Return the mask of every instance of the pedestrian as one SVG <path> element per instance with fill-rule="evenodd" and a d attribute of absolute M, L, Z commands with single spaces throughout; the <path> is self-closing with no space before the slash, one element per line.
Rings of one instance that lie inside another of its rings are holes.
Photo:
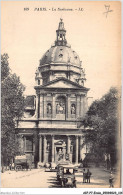
<path fill-rule="evenodd" d="M 5 169 L 4 170 L 4 166 L 2 166 L 2 171 L 0 172 L 4 173 Z"/>
<path fill-rule="evenodd" d="M 92 174 L 89 170 L 88 168 L 86 175 L 87 175 L 87 183 L 90 183 L 90 178 Z"/>
<path fill-rule="evenodd" d="M 9 170 L 13 169 L 12 168 L 11 162 L 9 165 Z"/>
<path fill-rule="evenodd" d="M 114 187 L 114 178 L 112 172 L 111 173 L 109 178 L 109 182 L 110 186 L 109 185 L 110 189 L 112 187 Z"/>
<path fill-rule="evenodd" d="M 86 172 L 84 168 L 83 171 L 83 183 L 87 182 L 86 181 L 86 177 L 85 179 L 86 175 Z"/>
<path fill-rule="evenodd" d="M 12 170 L 14 170 L 15 166 L 13 161 L 12 166 Z"/>

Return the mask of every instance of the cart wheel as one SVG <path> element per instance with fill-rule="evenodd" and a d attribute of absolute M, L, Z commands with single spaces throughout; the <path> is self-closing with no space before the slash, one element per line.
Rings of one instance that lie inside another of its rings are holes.
<path fill-rule="evenodd" d="M 15 168 L 16 172 L 18 171 L 17 165 Z"/>
<path fill-rule="evenodd" d="M 23 170 L 23 167 L 21 165 L 19 169 L 22 170 Z"/>
<path fill-rule="evenodd" d="M 20 166 L 16 166 L 15 170 L 16 168 L 16 172 L 20 170 L 23 170 L 21 164 Z"/>

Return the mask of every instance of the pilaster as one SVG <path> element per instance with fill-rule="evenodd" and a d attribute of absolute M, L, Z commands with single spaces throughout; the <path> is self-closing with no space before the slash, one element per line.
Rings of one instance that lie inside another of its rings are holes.
<path fill-rule="evenodd" d="M 56 118 L 56 111 L 55 98 L 55 94 L 52 94 L 52 118 Z"/>
<path fill-rule="evenodd" d="M 84 101 L 83 103 L 84 98 L 82 94 L 80 97 L 80 116 L 83 117 L 84 115 L 84 105 L 83 107 Z"/>
<path fill-rule="evenodd" d="M 69 120 L 71 117 L 71 107 L 70 98 L 71 94 L 67 94 L 67 116 Z"/>
<path fill-rule="evenodd" d="M 38 93 L 36 96 L 36 118 L 40 118 L 39 117 L 40 112 L 39 114 L 40 107 L 39 105 L 40 103 L 40 95 Z"/>
<path fill-rule="evenodd" d="M 80 117 L 80 96 L 78 95 L 76 95 L 76 105 L 77 103 L 76 108 L 76 118 Z"/>
<path fill-rule="evenodd" d="M 43 111 L 44 107 L 43 103 L 44 104 L 43 94 L 40 94 L 40 117 L 42 120 L 44 113 L 43 115 L 44 111 L 44 109 Z"/>
<path fill-rule="evenodd" d="M 48 117 L 47 116 L 47 96 L 46 95 L 48 94 L 44 94 L 44 118 Z"/>

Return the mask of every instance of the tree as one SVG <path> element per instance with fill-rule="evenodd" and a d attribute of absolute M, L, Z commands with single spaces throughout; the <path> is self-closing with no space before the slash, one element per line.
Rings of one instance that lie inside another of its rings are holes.
<path fill-rule="evenodd" d="M 12 74 L 10 71 L 9 64 L 9 60 L 8 62 L 9 57 L 8 54 L 3 54 L 1 57 L 1 103 L 1 153 L 2 159 L 1 159 L 3 164 L 8 164 L 11 158 L 15 155 L 16 155 L 17 149 L 16 141 L 15 130 L 16 120 L 21 118 L 23 114 L 24 108 L 24 98 L 23 93 L 25 89 L 25 87 L 21 84 L 20 80 L 21 79 L 15 75 L 17 74 Z"/>
<path fill-rule="evenodd" d="M 106 94 L 99 100 L 94 101 L 90 107 L 88 112 L 84 120 L 83 121 L 85 127 L 89 126 L 87 127 L 93 128 L 93 131 L 88 131 L 85 135 L 86 144 L 91 143 L 91 147 L 90 149 L 95 155 L 98 163 L 100 161 L 105 153 L 110 155 L 111 166 L 114 167 L 117 161 L 117 154 L 118 146 L 117 148 L 118 141 L 117 137 L 119 130 L 119 113 L 118 109 L 119 103 L 119 95 L 118 90 L 114 87 L 112 87 L 107 94 Z"/>
<path fill-rule="evenodd" d="M 6 54 L 1 55 L 1 80 L 3 81 L 9 74 L 10 68 L 9 67 L 8 58 L 9 58 L 8 54 L 4 53 Z"/>

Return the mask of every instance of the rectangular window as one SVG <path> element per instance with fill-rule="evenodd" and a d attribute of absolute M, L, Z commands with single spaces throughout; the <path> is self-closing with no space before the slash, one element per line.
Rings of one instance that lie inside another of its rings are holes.
<path fill-rule="evenodd" d="M 31 136 L 27 136 L 29 137 L 26 137 L 26 151 L 33 151 L 33 140 Z"/>
<path fill-rule="evenodd" d="M 38 85 L 40 85 L 40 80 L 38 80 Z"/>

